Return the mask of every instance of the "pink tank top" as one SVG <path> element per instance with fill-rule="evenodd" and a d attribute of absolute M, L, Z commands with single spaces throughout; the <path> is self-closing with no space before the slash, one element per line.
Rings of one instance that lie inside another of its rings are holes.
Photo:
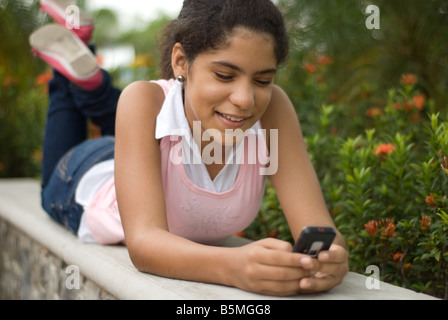
<path fill-rule="evenodd" d="M 163 181 L 168 223 L 170 232 L 199 243 L 218 245 L 222 244 L 228 237 L 241 231 L 250 225 L 258 213 L 264 192 L 264 176 L 260 174 L 261 165 L 259 161 L 254 162 L 246 156 L 240 165 L 239 173 L 233 187 L 228 191 L 221 193 L 212 192 L 198 187 L 189 179 L 182 163 L 176 165 L 170 158 L 170 153 L 173 149 L 181 153 L 181 148 L 175 148 L 176 144 L 182 141 L 170 141 L 170 137 L 164 137 L 161 142 L 160 148 L 161 152 Z M 258 146 L 266 149 L 265 142 L 257 138 Z M 244 154 L 248 155 L 249 145 L 245 140 L 244 149 Z"/>
<path fill-rule="evenodd" d="M 251 137 L 247 135 L 244 139 L 244 151 L 237 178 L 232 188 L 222 193 L 215 193 L 196 186 L 189 178 L 182 163 L 177 163 L 170 159 L 171 152 L 179 152 L 180 157 L 183 149 L 175 146 L 183 140 L 168 136 L 162 139 L 160 145 L 163 184 L 169 232 L 199 243 L 213 245 L 220 245 L 230 236 L 243 230 L 250 225 L 258 213 L 264 192 L 265 178 L 260 169 L 264 167 L 265 159 L 259 159 L 259 154 L 268 156 L 265 139 L 261 133 Z M 116 202 L 114 183 L 113 179 L 102 188 L 86 211 L 88 224 L 93 236 L 99 243 L 108 244 L 124 242 L 124 235 Z M 173 82 L 172 81 L 157 81 L 162 87 L 166 95 Z M 251 145 L 255 141 L 256 149 Z"/>

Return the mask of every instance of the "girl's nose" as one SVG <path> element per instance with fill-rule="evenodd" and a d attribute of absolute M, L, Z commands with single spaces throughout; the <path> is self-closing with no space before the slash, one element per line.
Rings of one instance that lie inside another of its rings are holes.
<path fill-rule="evenodd" d="M 241 82 L 235 84 L 233 91 L 230 97 L 230 101 L 236 106 L 242 109 L 249 109 L 253 107 L 255 98 L 254 97 L 254 91 L 251 83 L 243 82 L 245 83 Z"/>

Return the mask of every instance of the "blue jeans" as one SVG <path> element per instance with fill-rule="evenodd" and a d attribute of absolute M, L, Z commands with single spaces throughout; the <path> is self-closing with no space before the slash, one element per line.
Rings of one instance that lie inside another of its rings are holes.
<path fill-rule="evenodd" d="M 46 128 L 43 147 L 42 186 L 42 205 L 45 211 L 56 221 L 75 233 L 78 229 L 83 209 L 75 200 L 75 194 L 78 183 L 84 174 L 97 163 L 114 158 L 114 151 L 115 119 L 118 99 L 121 93 L 118 89 L 112 87 L 112 80 L 108 73 L 103 70 L 104 80 L 101 86 L 93 91 L 86 91 L 71 84 L 66 78 L 54 70 L 54 77 L 49 84 L 50 105 L 48 111 Z M 87 141 L 87 122 L 89 118 L 100 127 L 102 138 Z"/>

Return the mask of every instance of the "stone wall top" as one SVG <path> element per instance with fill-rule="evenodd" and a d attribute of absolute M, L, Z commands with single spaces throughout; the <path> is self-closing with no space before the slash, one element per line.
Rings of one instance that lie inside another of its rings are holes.
<path fill-rule="evenodd" d="M 52 221 L 40 207 L 40 182 L 29 179 L 20 179 L 16 180 L 0 180 L 0 219 L 5 220 L 16 228 L 60 258 L 68 265 L 76 266 L 83 276 L 97 284 L 112 296 L 119 299 L 192 300 L 202 300 L 206 299 L 221 300 L 231 299 L 238 300 L 295 299 L 301 300 L 308 299 L 406 299 L 433 299 L 433 297 L 381 282 L 373 286 L 368 284 L 373 280 L 365 276 L 350 272 L 345 278 L 342 284 L 327 293 L 312 295 L 304 295 L 288 298 L 277 298 L 254 294 L 230 287 L 164 278 L 140 272 L 134 267 L 124 246 L 105 246 L 81 243 L 77 237 Z M 245 244 L 248 240 L 234 237 L 225 246 L 237 246 Z"/>

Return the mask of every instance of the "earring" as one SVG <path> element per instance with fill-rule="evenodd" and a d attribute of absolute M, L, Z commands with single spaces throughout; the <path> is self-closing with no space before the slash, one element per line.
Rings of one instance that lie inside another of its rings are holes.
<path fill-rule="evenodd" d="M 185 80 L 184 76 L 180 75 L 177 79 L 179 82 L 183 83 Z"/>

